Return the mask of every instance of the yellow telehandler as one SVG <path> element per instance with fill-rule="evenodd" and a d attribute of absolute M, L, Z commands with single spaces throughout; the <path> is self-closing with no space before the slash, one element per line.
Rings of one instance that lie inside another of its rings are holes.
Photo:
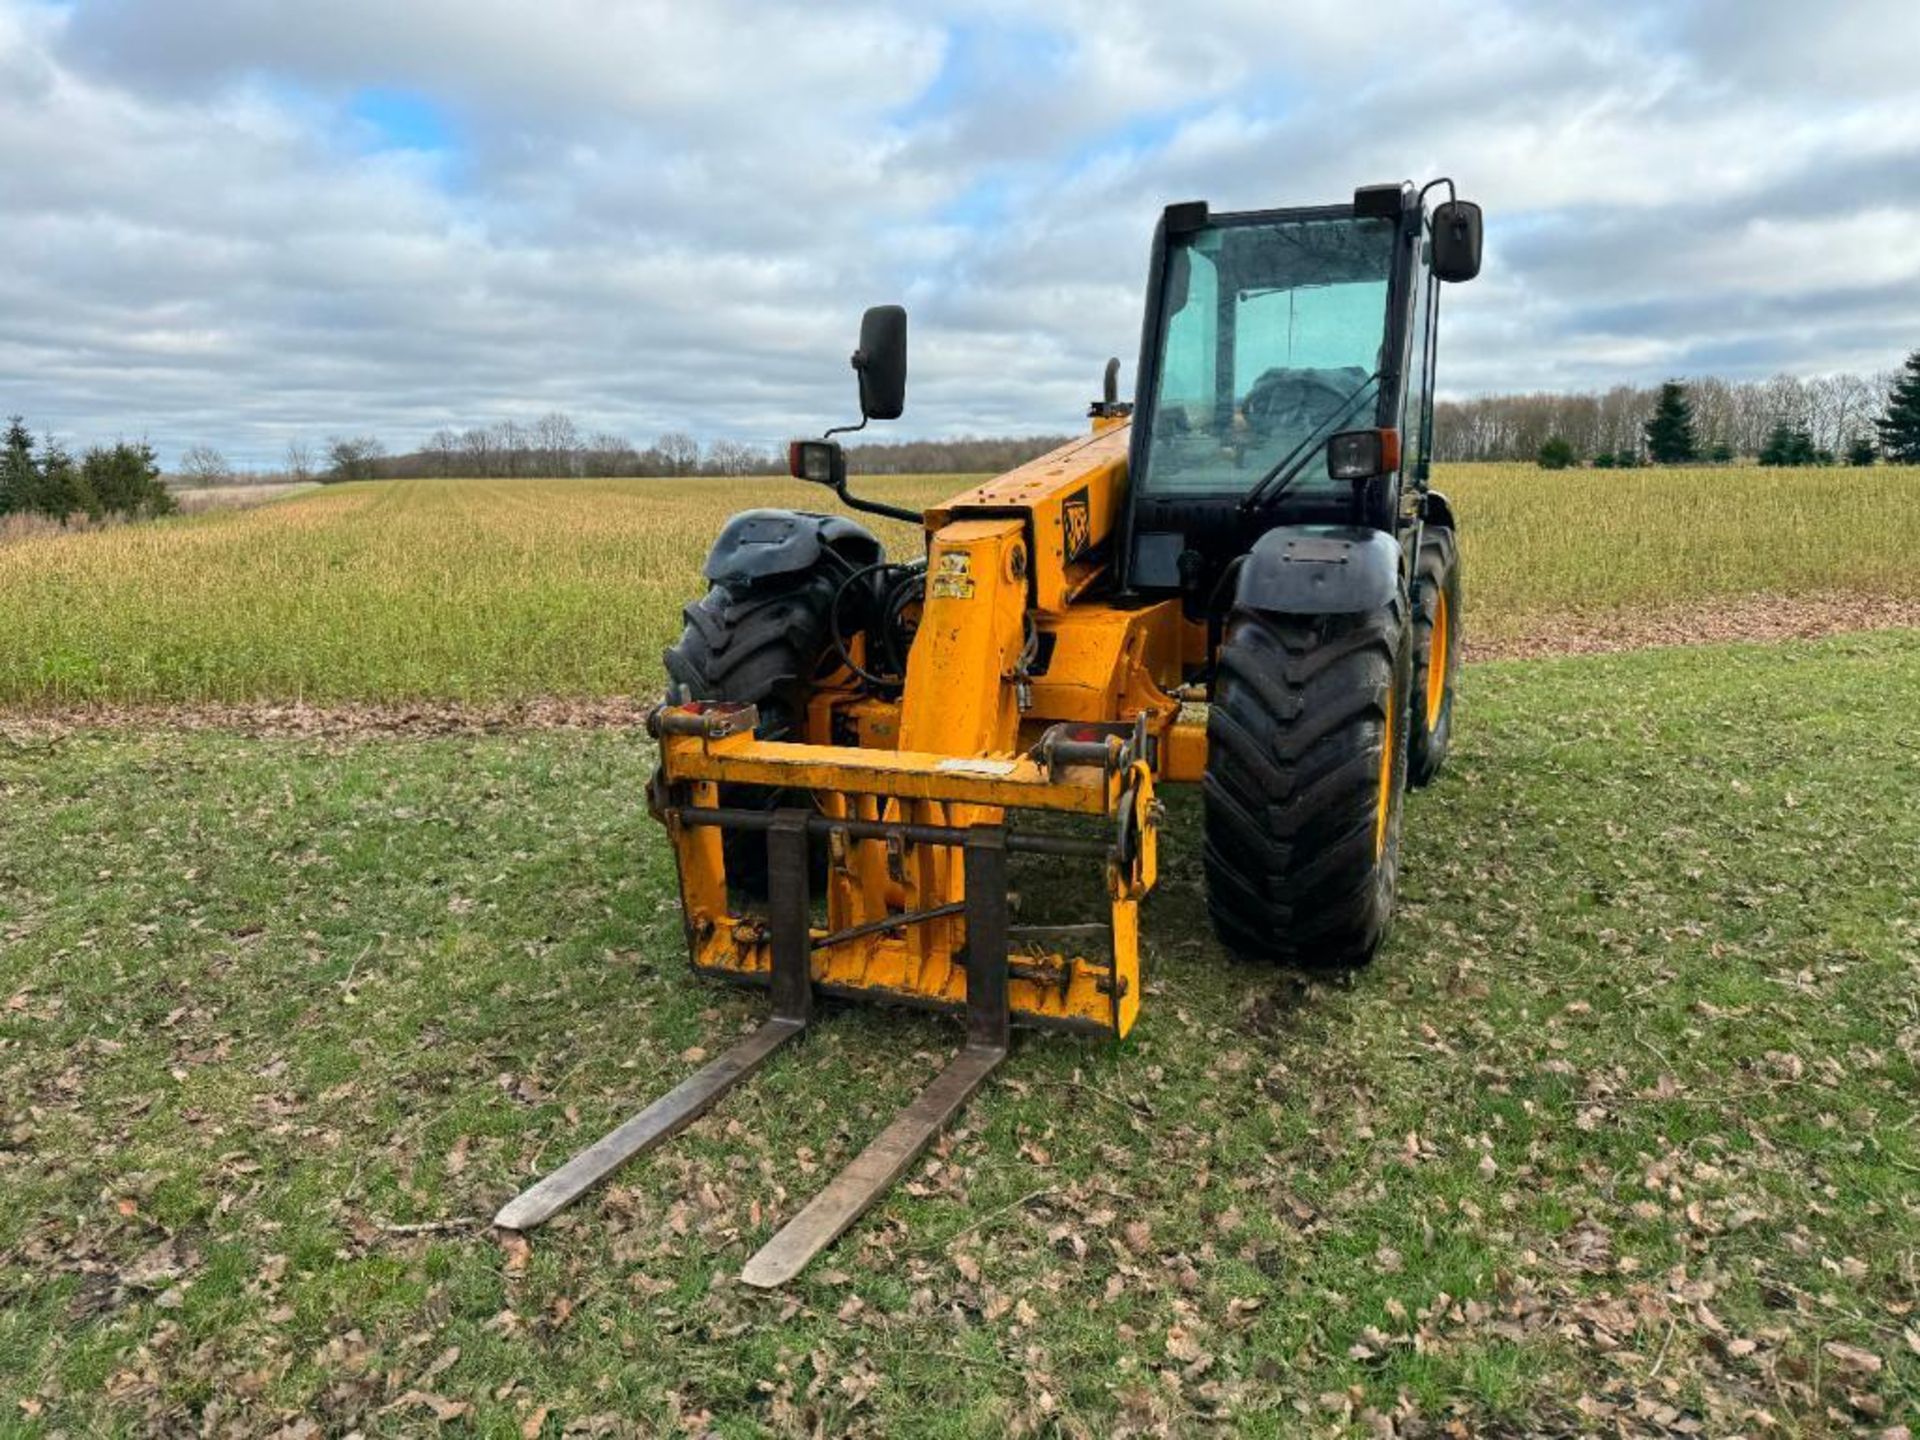
<path fill-rule="evenodd" d="M 623 1162 L 678 1132 L 813 1020 L 816 996 L 900 1002 L 964 1016 L 965 1047 L 933 1083 L 747 1263 L 742 1279 L 757 1287 L 783 1284 L 875 1202 L 1006 1055 L 1014 1023 L 1125 1037 L 1142 1005 L 1138 904 L 1155 884 L 1161 783 L 1200 783 L 1209 910 L 1221 942 L 1238 953 L 1316 969 L 1366 965 L 1386 935 L 1393 907 L 1403 789 L 1432 781 L 1447 756 L 1460 637 L 1460 563 L 1452 508 L 1428 482 L 1439 285 L 1479 273 L 1482 216 L 1445 181 L 1361 187 L 1347 204 L 1227 213 L 1197 202 L 1167 206 L 1154 234 L 1134 402 L 1119 401 L 1113 360 L 1087 436 L 919 513 L 850 494 L 840 431 L 789 446 L 790 473 L 832 489 L 846 507 L 923 524 L 925 553 L 897 559 L 849 516 L 760 509 L 734 516 L 713 547 L 682 638 L 664 657 L 672 688 L 648 721 L 661 755 L 649 800 L 675 851 L 691 963 L 698 973 L 769 989 L 773 1015 L 757 1031 L 503 1208 L 497 1225 L 536 1227 Z M 1020 925 L 1009 904 L 1009 859 L 1098 866 L 1109 914 L 1096 924 Z M 865 423 L 899 417 L 906 389 L 906 314 L 888 305 L 866 312 L 854 369 Z M 1024 811 L 1081 817 L 1082 825 L 1008 823 Z"/>

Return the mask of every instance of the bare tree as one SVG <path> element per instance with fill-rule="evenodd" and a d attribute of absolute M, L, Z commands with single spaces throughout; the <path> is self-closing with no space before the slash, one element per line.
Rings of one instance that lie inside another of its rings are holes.
<path fill-rule="evenodd" d="M 496 435 L 490 428 L 475 426 L 464 431 L 458 440 L 468 473 L 477 478 L 486 478 L 495 474 L 496 460 Z"/>
<path fill-rule="evenodd" d="M 597 477 L 610 477 L 637 473 L 639 458 L 627 438 L 611 433 L 597 433 L 587 441 L 582 454 L 582 467 L 586 475 Z"/>
<path fill-rule="evenodd" d="M 289 440 L 286 447 L 284 464 L 287 477 L 296 482 L 304 483 L 313 479 L 315 463 L 312 448 L 306 440 L 297 437 Z"/>
<path fill-rule="evenodd" d="M 232 480 L 232 471 L 225 458 L 218 450 L 206 445 L 194 445 L 182 453 L 179 469 L 182 475 L 201 486 L 217 486 Z"/>
<path fill-rule="evenodd" d="M 435 474 L 443 478 L 453 475 L 456 469 L 456 463 L 462 452 L 461 437 L 450 428 L 442 427 L 429 438 L 426 450 Z"/>
<path fill-rule="evenodd" d="M 526 442 L 525 430 L 516 422 L 507 418 L 493 427 L 493 439 L 497 457 L 498 473 L 510 477 L 524 472 L 525 458 L 522 453 Z"/>
<path fill-rule="evenodd" d="M 766 454 L 756 447 L 729 439 L 712 441 L 707 450 L 704 468 L 707 473 L 724 476 L 741 476 L 766 472 L 772 465 Z"/>
<path fill-rule="evenodd" d="M 575 462 L 581 443 L 578 430 L 570 416 L 556 410 L 541 417 L 531 426 L 533 447 L 536 451 L 541 474 L 552 476 L 565 476 L 575 474 Z"/>
<path fill-rule="evenodd" d="M 682 476 L 694 473 L 699 463 L 700 451 L 697 442 L 684 432 L 672 431 L 659 437 L 652 448 L 659 456 L 667 475 Z"/>
<path fill-rule="evenodd" d="M 1853 374 L 1841 374 L 1833 377 L 1836 417 L 1834 450 L 1845 450 L 1855 439 L 1871 434 L 1873 417 L 1880 411 L 1882 398 L 1870 377 Z"/>

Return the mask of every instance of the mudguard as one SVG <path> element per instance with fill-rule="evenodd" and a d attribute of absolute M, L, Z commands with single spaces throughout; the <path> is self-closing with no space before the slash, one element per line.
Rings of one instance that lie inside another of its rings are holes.
<path fill-rule="evenodd" d="M 1458 530 L 1450 502 L 1443 493 L 1429 489 L 1422 498 L 1422 517 L 1426 525 Z"/>
<path fill-rule="evenodd" d="M 823 551 L 832 549 L 858 568 L 881 560 L 883 553 L 880 542 L 861 525 L 842 516 L 763 508 L 739 512 L 728 521 L 707 556 L 702 575 L 712 583 L 736 591 L 770 578 L 809 571 L 820 561 Z"/>
<path fill-rule="evenodd" d="M 1340 614 L 1370 611 L 1388 604 L 1399 592 L 1402 549 L 1390 534 L 1371 528 L 1323 525 L 1278 526 L 1259 537 L 1242 564 L 1237 582 L 1235 602 L 1238 607 L 1278 613 L 1305 614 Z"/>

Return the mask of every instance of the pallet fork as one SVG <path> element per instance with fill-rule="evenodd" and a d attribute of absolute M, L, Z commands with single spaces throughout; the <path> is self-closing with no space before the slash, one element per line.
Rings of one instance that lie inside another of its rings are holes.
<path fill-rule="evenodd" d="M 494 1219 L 498 1227 L 522 1232 L 544 1223 L 618 1168 L 684 1129 L 813 1022 L 818 956 L 841 947 L 898 937 L 913 927 L 956 918 L 964 920 L 964 1047 L 867 1147 L 749 1260 L 740 1275 L 745 1284 L 770 1289 L 788 1282 L 883 1196 L 1007 1056 L 1013 1012 L 1009 978 L 1028 966 L 1012 957 L 1007 857 L 1021 852 L 1106 861 L 1110 886 L 1122 875 L 1126 894 L 1114 897 L 1131 946 L 1135 904 L 1151 877 L 1151 782 L 1145 765 L 1129 766 L 1137 788 L 1124 791 L 1122 810 L 1137 823 L 1121 825 L 1114 845 L 1092 838 L 1011 831 L 1003 823 L 935 824 L 895 818 L 834 817 L 806 809 L 751 810 L 675 801 L 669 786 L 655 789 L 654 805 L 676 838 L 685 885 L 685 854 L 698 845 L 700 830 L 765 831 L 768 862 L 767 916 L 764 928 L 728 917 L 745 943 L 768 952 L 765 976 L 774 1012 L 757 1030 L 505 1205 Z M 860 845 L 960 852 L 964 898 L 821 932 L 815 930 L 809 879 L 810 844 L 820 838 L 842 855 Z M 663 741 L 663 774 L 706 744 L 742 735 L 732 748 L 775 753 L 792 747 L 750 741 L 753 714 L 667 706 L 654 724 Z M 1064 761 L 1126 762 L 1132 750 L 1116 740 L 1114 744 L 1057 741 L 1036 774 L 1050 784 Z M 1115 1025 L 1123 998 L 1138 1003 L 1126 980 L 1112 984 Z M 689 944 L 699 957 L 698 923 L 689 921 Z M 1115 859 L 1132 834 L 1132 860 Z M 716 792 L 707 784 L 696 789 L 705 799 Z"/>

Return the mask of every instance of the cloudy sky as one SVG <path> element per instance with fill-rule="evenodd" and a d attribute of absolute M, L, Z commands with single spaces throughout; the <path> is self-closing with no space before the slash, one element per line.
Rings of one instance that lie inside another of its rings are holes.
<path fill-rule="evenodd" d="M 765 443 L 845 416 L 853 400 L 846 358 L 863 305 L 898 299 L 913 313 L 912 384 L 898 436 L 1072 429 L 1110 352 L 1133 364 L 1149 229 L 1163 202 L 1204 197 L 1220 209 L 1340 199 L 1357 183 L 1450 173 L 1489 213 L 1484 277 L 1448 294 L 1440 370 L 1444 392 L 1573 387 L 1683 375 L 1887 369 L 1920 342 L 1920 7 L 1911 0 L 1538 0 L 1262 0 L 932 4 L 614 0 L 0 0 L 0 407 L 77 441 L 145 433 L 168 458 L 199 441 L 250 464 L 275 463 L 289 437 L 372 431 L 400 450 L 438 427 L 567 410 L 583 425 L 646 440 L 668 427 Z"/>

